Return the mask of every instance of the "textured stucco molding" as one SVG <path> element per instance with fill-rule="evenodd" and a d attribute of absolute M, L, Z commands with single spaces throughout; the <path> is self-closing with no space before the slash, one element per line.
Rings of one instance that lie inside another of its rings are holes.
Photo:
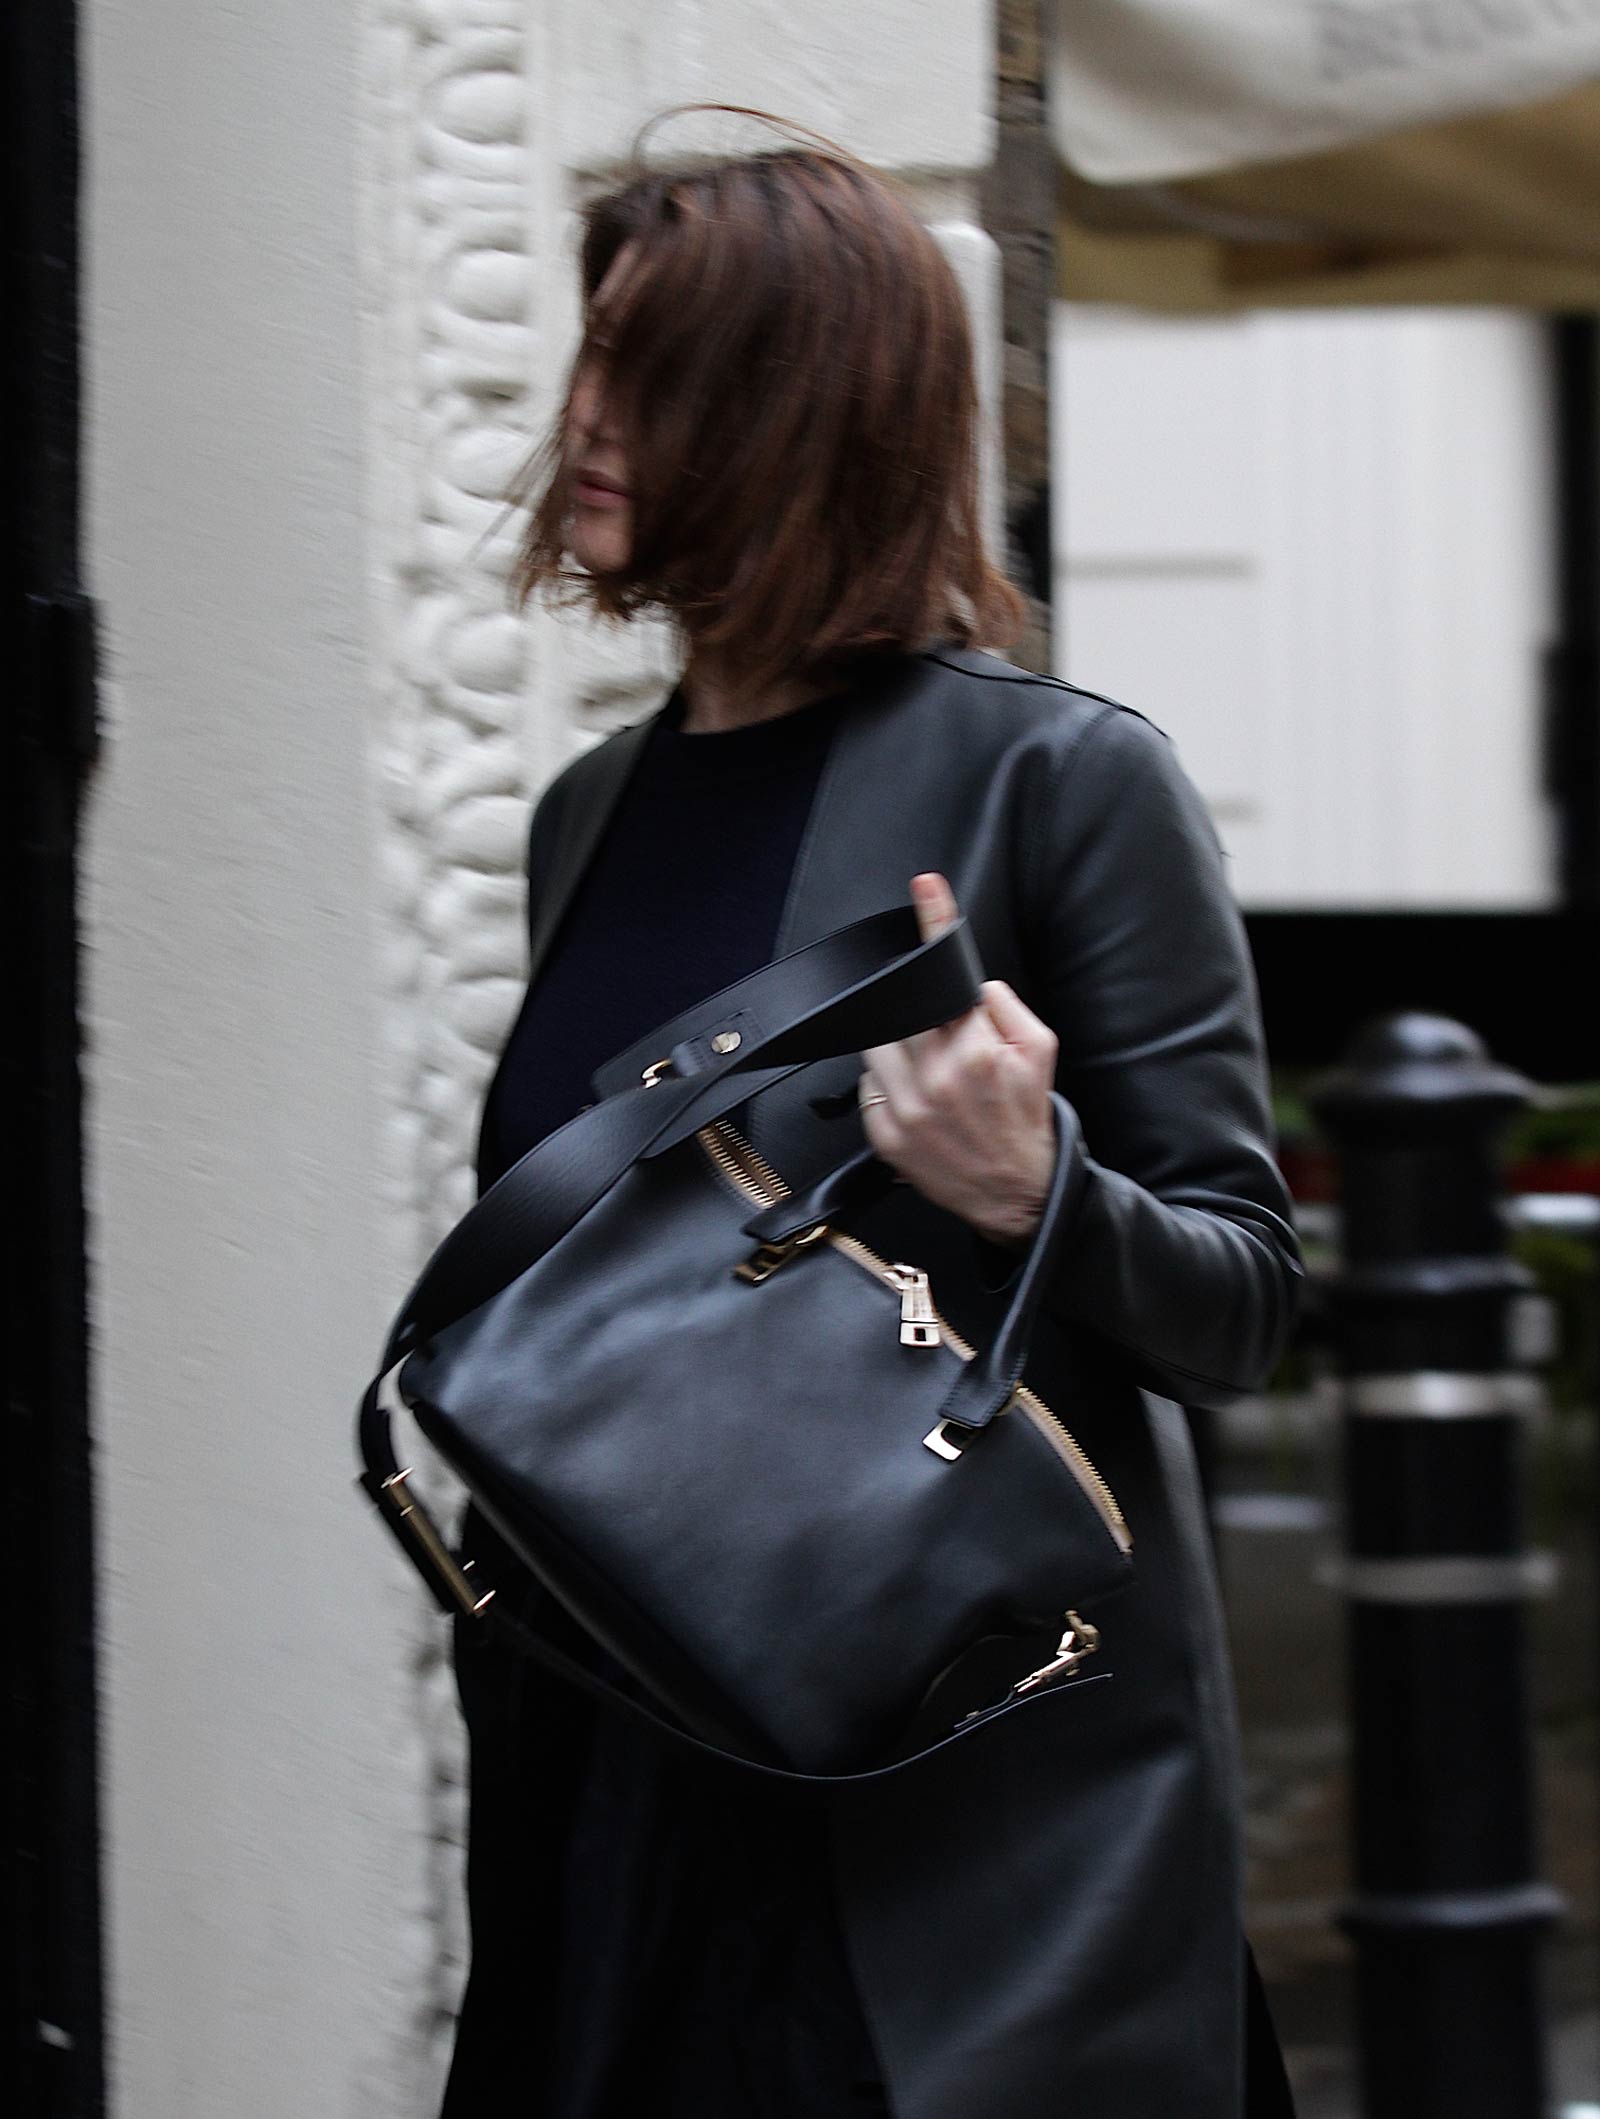
<path fill-rule="evenodd" d="M 531 0 L 368 0 L 363 39 L 363 295 L 369 392 L 373 706 L 371 749 L 384 903 L 379 943 L 385 972 L 383 1124 L 398 1266 L 411 1271 L 472 1198 L 471 1143 L 480 1101 L 517 1000 L 524 959 L 522 867 L 528 800 L 578 748 L 658 699 L 671 667 L 665 631 L 644 625 L 620 633 L 538 610 L 513 615 L 506 591 L 517 526 L 501 505 L 506 484 L 554 409 L 578 326 L 571 205 L 609 172 L 641 117 L 684 96 L 710 96 L 791 110 L 913 178 L 976 310 L 986 403 L 997 395 L 997 291 L 993 246 L 973 222 L 972 173 L 989 146 L 987 10 L 951 0 L 931 26 L 921 0 L 885 0 L 873 10 L 831 5 L 802 20 L 786 8 L 669 0 L 586 14 Z M 458 1878 L 463 1808 L 459 1736 L 440 1625 L 419 1607 L 412 1648 L 418 1713 L 429 1749 L 417 1915 L 434 1940 L 410 2030 L 429 2084 L 442 2066 L 465 1954 Z M 923 101 L 910 107 L 902 92 L 909 49 Z M 990 474 L 991 519 L 999 520 L 999 486 Z"/>
<path fill-rule="evenodd" d="M 497 499 L 526 445 L 532 419 L 529 378 L 536 373 L 538 275 L 524 88 L 532 11 L 512 0 L 384 0 L 370 10 L 364 41 L 363 281 L 371 447 L 369 503 L 375 705 L 371 742 L 383 893 L 379 944 L 384 973 L 382 1129 L 401 1280 L 469 1202 L 471 1121 L 516 992 L 522 949 L 519 859 L 529 775 L 522 709 L 538 664 L 536 634 L 506 608 L 511 531 Z M 415 1867 L 421 1971 L 403 2034 L 416 2059 L 417 2114 L 435 2106 L 466 1954 L 458 1881 L 464 1782 L 444 1632 L 419 1597 L 410 1638 L 413 1691 L 426 1751 Z"/>

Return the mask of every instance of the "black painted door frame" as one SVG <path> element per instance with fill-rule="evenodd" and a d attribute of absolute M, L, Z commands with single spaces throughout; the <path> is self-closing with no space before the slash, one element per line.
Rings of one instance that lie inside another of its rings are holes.
<path fill-rule="evenodd" d="M 4 875 L 0 967 L 4 1163 L 0 1177 L 0 1378 L 4 1391 L 3 1558 L 4 1836 L 8 2062 L 0 2098 L 25 2119 L 98 2119 L 104 2109 L 94 1569 L 79 1058 L 77 884 L 79 807 L 94 745 L 92 622 L 78 571 L 77 106 L 75 9 L 70 0 L 24 0 L 0 11 L 0 212 L 3 238 L 3 582 L 0 595 L 0 864 Z"/>

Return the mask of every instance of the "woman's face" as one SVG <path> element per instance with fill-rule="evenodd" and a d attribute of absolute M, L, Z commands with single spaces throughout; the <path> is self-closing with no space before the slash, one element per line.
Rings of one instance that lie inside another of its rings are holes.
<path fill-rule="evenodd" d="M 628 465 L 621 433 L 606 407 L 603 370 L 597 361 L 580 362 L 573 385 L 567 443 L 573 502 L 568 535 L 572 556 L 591 573 L 615 573 L 627 567 L 631 551 L 632 517 Z M 608 269 L 595 298 L 610 291 L 631 262 L 634 245 L 624 245 Z"/>

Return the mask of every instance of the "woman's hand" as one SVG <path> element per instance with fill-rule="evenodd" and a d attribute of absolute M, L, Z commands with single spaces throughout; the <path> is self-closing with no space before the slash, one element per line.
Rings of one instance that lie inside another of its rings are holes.
<path fill-rule="evenodd" d="M 1004 981 L 988 980 L 981 985 L 981 1002 L 964 1017 L 901 1041 L 868 1049 L 859 1089 L 864 1131 L 875 1152 L 930 1200 L 958 1214 L 992 1242 L 1014 1246 L 1027 1242 L 1037 1226 L 1054 1168 L 1057 1145 L 1050 1099 L 1059 1040 Z M 946 878 L 929 871 L 911 878 L 911 892 L 923 940 L 932 939 L 955 919 L 958 909 Z"/>

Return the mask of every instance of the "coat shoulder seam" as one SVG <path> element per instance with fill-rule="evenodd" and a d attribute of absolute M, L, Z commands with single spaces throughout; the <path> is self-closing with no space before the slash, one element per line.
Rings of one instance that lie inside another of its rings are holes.
<path fill-rule="evenodd" d="M 923 658 L 955 673 L 981 682 L 1017 685 L 1057 690 L 1085 700 L 1092 701 L 1143 721 L 1169 740 L 1168 733 L 1139 709 L 1111 696 L 1066 680 L 1004 664 L 995 670 L 975 670 L 953 661 L 936 652 L 927 651 Z M 1097 717 L 1091 726 L 1099 726 L 1104 717 Z"/>

